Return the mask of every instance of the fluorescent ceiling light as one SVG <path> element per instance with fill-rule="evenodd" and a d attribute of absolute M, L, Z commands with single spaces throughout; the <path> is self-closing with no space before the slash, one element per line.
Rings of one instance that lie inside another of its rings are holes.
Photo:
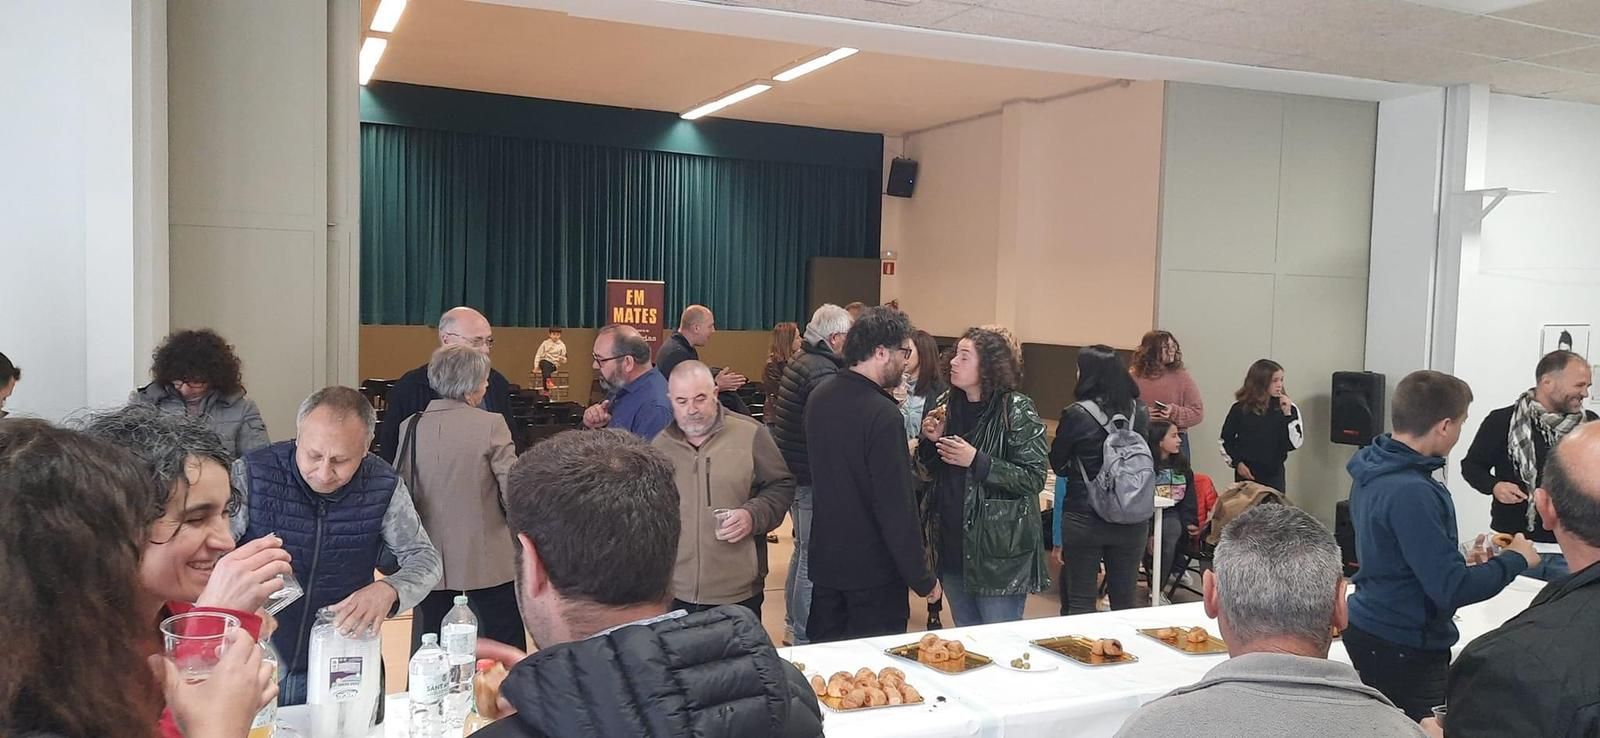
<path fill-rule="evenodd" d="M 771 85 L 760 83 L 754 83 L 723 97 L 695 108 L 681 115 L 684 120 L 694 120 L 718 111 L 771 89 Z"/>
<path fill-rule="evenodd" d="M 391 33 L 395 28 L 406 6 L 407 0 L 382 0 L 375 13 L 370 27 L 372 31 L 383 33 Z"/>
<path fill-rule="evenodd" d="M 369 35 L 364 41 L 359 54 L 359 85 L 365 85 L 369 82 L 382 55 L 388 43 L 386 39 Z"/>
<path fill-rule="evenodd" d="M 858 49 L 847 47 L 843 47 L 793 67 L 778 74 L 773 79 L 780 82 L 788 82 L 858 53 Z"/>

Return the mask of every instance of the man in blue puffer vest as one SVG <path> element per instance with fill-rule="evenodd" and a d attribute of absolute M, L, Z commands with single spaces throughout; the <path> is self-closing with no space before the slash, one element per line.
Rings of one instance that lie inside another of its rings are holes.
<path fill-rule="evenodd" d="M 320 608 L 330 607 L 339 615 L 337 626 L 346 632 L 375 631 L 385 618 L 417 605 L 443 576 L 442 561 L 421 524 L 407 488 L 389 464 L 369 452 L 376 416 L 368 401 L 355 389 L 335 386 L 316 391 L 301 404 L 296 418 L 297 438 L 258 449 L 233 463 L 233 485 L 245 494 L 244 504 L 232 520 L 232 533 L 242 543 L 276 533 L 293 559 L 293 573 L 305 589 L 305 596 L 279 613 L 273 642 L 284 661 L 279 703 L 288 705 L 305 703 L 310 629 Z M 394 552 L 400 563 L 399 572 L 375 582 L 374 569 L 385 546 Z"/>

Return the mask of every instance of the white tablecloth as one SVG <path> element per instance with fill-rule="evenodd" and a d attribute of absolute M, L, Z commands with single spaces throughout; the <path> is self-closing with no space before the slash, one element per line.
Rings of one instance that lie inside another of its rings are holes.
<path fill-rule="evenodd" d="M 898 666 L 927 699 L 921 706 L 839 713 L 823 708 L 827 738 L 962 737 L 1007 738 L 1111 736 L 1140 705 L 1178 687 L 1197 681 L 1227 655 L 1185 656 L 1135 631 L 1140 628 L 1201 625 L 1217 635 L 1216 621 L 1206 618 L 1200 602 L 943 630 L 940 636 L 960 639 L 972 650 L 1006 663 L 1028 650 L 1034 663 L 1058 663 L 1056 671 L 1020 673 L 993 666 L 963 675 L 948 675 L 885 654 L 883 650 L 915 641 L 920 633 L 779 649 L 784 658 L 805 664 L 807 674 L 828 675 L 835 671 Z M 1455 651 L 1524 610 L 1545 583 L 1520 576 L 1495 599 L 1460 610 L 1457 625 L 1462 635 Z M 1031 639 L 1076 634 L 1097 638 L 1119 638 L 1138 663 L 1088 668 L 1026 644 Z M 386 724 L 372 733 L 372 738 L 407 738 L 405 694 L 389 696 Z M 281 709 L 280 718 L 307 738 L 305 706 Z M 1334 642 L 1329 658 L 1349 663 L 1341 641 Z"/>
<path fill-rule="evenodd" d="M 1216 621 L 1206 618 L 1200 602 L 1168 606 L 1033 620 L 942 631 L 942 637 L 962 639 L 973 651 L 1007 662 L 1030 649 L 1032 662 L 1059 663 L 1057 671 L 1020 673 L 993 666 L 955 677 L 884 655 L 882 650 L 914 641 L 917 634 L 781 649 L 785 656 L 805 664 L 808 673 L 829 673 L 900 662 L 908 680 L 926 695 L 944 695 L 948 701 L 928 707 L 881 710 L 865 713 L 826 713 L 825 732 L 829 738 L 890 738 L 896 736 L 971 736 L 1021 738 L 1052 736 L 1111 736 L 1141 704 L 1198 680 L 1227 655 L 1189 656 L 1136 633 L 1139 628 L 1201 625 L 1217 635 Z M 1469 641 L 1495 628 L 1525 608 L 1545 583 L 1520 577 L 1495 599 L 1461 610 L 1457 624 L 1462 636 L 1456 652 Z M 1027 645 L 1028 640 L 1069 634 L 1120 639 L 1128 651 L 1140 658 L 1137 663 L 1089 668 Z M 1329 658 L 1349 662 L 1341 642 L 1335 641 Z"/>

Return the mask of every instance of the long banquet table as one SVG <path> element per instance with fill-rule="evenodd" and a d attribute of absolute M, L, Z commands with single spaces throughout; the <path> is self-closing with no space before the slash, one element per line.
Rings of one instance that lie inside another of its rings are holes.
<path fill-rule="evenodd" d="M 885 649 L 916 641 L 920 633 L 779 649 L 781 656 L 804 665 L 808 675 L 898 666 L 927 699 L 922 705 L 840 713 L 823 708 L 827 738 L 962 737 L 1111 736 L 1141 704 L 1198 680 L 1227 655 L 1195 656 L 1182 654 L 1135 632 L 1140 628 L 1201 625 L 1217 635 L 1216 621 L 1206 618 L 1200 602 L 1166 606 L 940 630 L 941 637 L 961 639 L 971 650 L 1007 662 L 1029 650 L 1033 664 L 1059 664 L 1056 670 L 1023 674 L 993 665 L 964 675 L 949 675 L 887 655 Z M 1462 635 L 1455 652 L 1473 639 L 1495 628 L 1525 608 L 1545 583 L 1521 576 L 1494 599 L 1460 610 L 1457 625 Z M 1031 639 L 1073 634 L 1120 640 L 1137 663 L 1087 668 L 1026 644 Z M 406 736 L 404 695 L 390 696 L 386 724 L 372 735 L 399 738 Z M 282 718 L 304 734 L 304 707 L 283 709 Z M 1329 658 L 1349 662 L 1342 644 L 1335 641 Z"/>

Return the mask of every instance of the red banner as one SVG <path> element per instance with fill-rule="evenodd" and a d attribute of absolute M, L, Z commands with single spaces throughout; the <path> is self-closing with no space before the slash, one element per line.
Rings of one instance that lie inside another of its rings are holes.
<path fill-rule="evenodd" d="M 664 281 L 623 280 L 608 280 L 605 322 L 609 324 L 623 324 L 635 327 L 649 344 L 653 358 L 664 339 L 663 321 L 664 305 Z"/>

